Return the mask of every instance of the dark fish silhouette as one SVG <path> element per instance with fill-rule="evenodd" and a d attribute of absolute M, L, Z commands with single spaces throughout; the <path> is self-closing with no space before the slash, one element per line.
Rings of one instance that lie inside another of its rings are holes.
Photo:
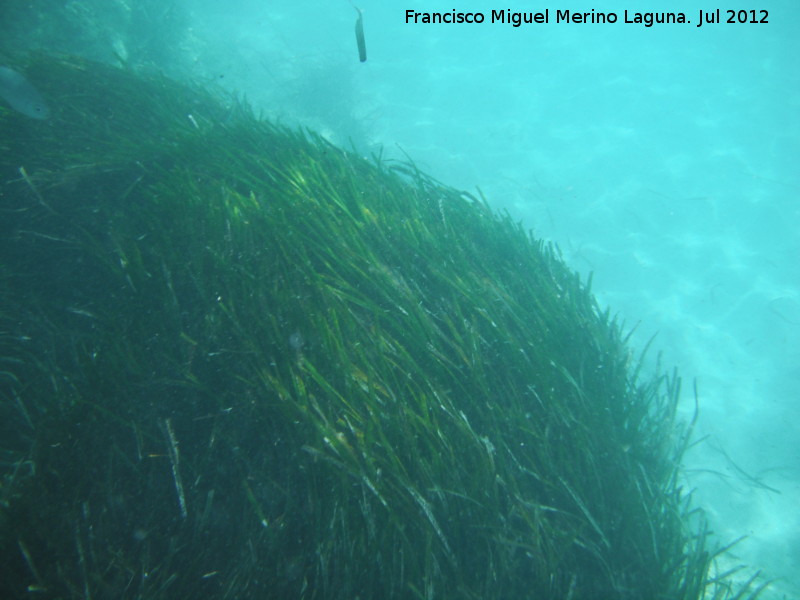
<path fill-rule="evenodd" d="M 367 56 L 365 42 L 363 26 L 362 11 L 358 8 L 354 6 L 358 14 L 357 20 L 355 26 L 355 30 L 360 62 L 364 63 L 367 59 Z"/>
<path fill-rule="evenodd" d="M 22 74 L 7 67 L 0 66 L 0 95 L 12 108 L 29 117 L 37 119 L 47 119 L 50 115 L 50 110 L 46 102 L 39 93 Z"/>

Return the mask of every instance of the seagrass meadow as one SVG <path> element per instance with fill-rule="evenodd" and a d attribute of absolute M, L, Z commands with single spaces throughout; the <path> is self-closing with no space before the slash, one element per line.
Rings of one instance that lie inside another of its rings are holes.
<path fill-rule="evenodd" d="M 257 119 L 244 105 L 153 75 L 63 57 L 31 56 L 14 63 L 50 102 L 52 118 L 36 121 L 0 105 L 0 593 L 3 598 L 114 599 L 605 599 L 682 600 L 755 598 L 762 587 L 753 579 L 734 584 L 734 573 L 719 573 L 714 565 L 721 554 L 680 484 L 680 459 L 690 433 L 674 419 L 680 383 L 675 373 L 645 374 L 633 360 L 620 324 L 597 306 L 588 286 L 561 261 L 557 252 L 472 195 L 447 188 L 410 164 L 363 157 L 333 146 L 317 135 Z"/>

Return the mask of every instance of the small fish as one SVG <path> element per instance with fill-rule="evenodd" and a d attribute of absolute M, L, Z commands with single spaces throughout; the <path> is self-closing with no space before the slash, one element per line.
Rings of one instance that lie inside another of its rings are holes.
<path fill-rule="evenodd" d="M 37 119 L 47 119 L 50 115 L 50 110 L 46 102 L 35 88 L 22 74 L 7 67 L 0 66 L 0 95 L 12 108 L 29 117 Z"/>
<path fill-rule="evenodd" d="M 364 63 L 367 59 L 367 56 L 365 42 L 363 26 L 362 11 L 358 8 L 354 6 L 358 14 L 357 20 L 355 26 L 355 30 L 360 62 Z"/>

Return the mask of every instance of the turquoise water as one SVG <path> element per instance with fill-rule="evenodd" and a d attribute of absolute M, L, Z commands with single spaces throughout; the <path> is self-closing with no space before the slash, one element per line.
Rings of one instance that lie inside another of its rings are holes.
<path fill-rule="evenodd" d="M 581 5 L 484 1 L 399 3 L 395 0 L 359 0 L 369 60 L 360 63 L 354 30 L 357 13 L 347 0 L 230 0 L 224 3 L 196 0 L 186 5 L 168 52 L 150 54 L 165 69 L 239 92 L 266 115 L 315 128 L 338 144 L 354 146 L 360 153 L 411 159 L 442 182 L 472 191 L 478 186 L 495 208 L 507 210 L 539 236 L 557 242 L 570 265 L 592 278 L 597 297 L 636 329 L 632 339 L 640 349 L 655 335 L 650 357 L 678 367 L 684 378 L 684 417 L 692 418 L 696 380 L 701 410 L 696 432 L 699 442 L 687 457 L 686 485 L 706 510 L 721 541 L 748 535 L 735 549 L 736 558 L 781 578 L 774 593 L 800 595 L 800 344 L 800 70 L 800 7 L 790 0 L 770 0 L 746 7 L 685 2 L 635 3 L 640 11 L 684 11 L 691 23 L 646 26 L 621 22 L 633 3 L 601 2 Z M 96 22 L 92 50 L 108 45 L 107 58 L 132 58 L 147 28 L 118 30 Z M 484 24 L 406 24 L 405 10 L 484 12 Z M 768 23 L 697 24 L 698 13 L 719 8 L 724 21 L 727 8 L 766 10 Z M 489 22 L 492 10 L 549 11 L 550 23 L 518 26 Z M 555 23 L 557 10 L 616 12 L 617 24 Z"/>
<path fill-rule="evenodd" d="M 640 349 L 655 334 L 651 359 L 661 350 L 663 365 L 677 365 L 684 378 L 684 416 L 689 419 L 695 406 L 691 383 L 696 380 L 701 408 L 696 437 L 706 437 L 687 457 L 687 485 L 708 511 L 715 531 L 726 541 L 746 535 L 733 554 L 783 580 L 776 584 L 775 596 L 800 590 L 800 405 L 800 131 L 799 8 L 791 2 L 762 2 L 755 8 L 768 10 L 768 23 L 696 25 L 699 12 L 728 8 L 695 2 L 650 3 L 647 11 L 684 11 L 691 23 L 645 26 L 622 23 L 626 4 L 606 2 L 575 6 L 541 3 L 441 2 L 407 3 L 361 0 L 369 60 L 360 65 L 354 36 L 355 10 L 344 0 L 330 3 L 292 2 L 266 9 L 255 3 L 240 6 L 239 12 L 204 22 L 205 12 L 195 12 L 195 28 L 209 43 L 197 56 L 201 71 L 240 91 L 269 114 L 318 128 L 338 143 L 353 143 L 364 154 L 381 149 L 391 157 L 407 153 L 423 168 L 448 184 L 472 190 L 478 185 L 494 206 L 507 210 L 540 236 L 556 241 L 572 266 L 586 274 L 593 271 L 596 296 L 637 329 L 633 339 Z M 550 11 L 551 23 L 513 27 L 507 24 L 405 24 L 407 8 L 430 11 L 481 11 L 489 17 L 493 9 Z M 566 8 L 619 13 L 617 24 L 554 24 L 554 11 Z"/>

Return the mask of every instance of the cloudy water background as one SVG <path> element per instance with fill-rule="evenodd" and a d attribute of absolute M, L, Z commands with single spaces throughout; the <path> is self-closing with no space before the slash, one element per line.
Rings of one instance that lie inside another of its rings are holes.
<path fill-rule="evenodd" d="M 746 6 L 679 1 L 577 4 L 538 2 L 360 0 L 369 60 L 359 63 L 354 32 L 356 12 L 349 0 L 195 0 L 191 2 L 99 0 L 55 3 L 57 10 L 26 2 L 0 5 L 0 29 L 7 47 L 67 51 L 114 63 L 155 66 L 172 75 L 237 92 L 268 117 L 313 128 L 340 145 L 395 158 L 409 157 L 443 183 L 474 192 L 478 186 L 495 208 L 508 211 L 538 236 L 558 243 L 570 265 L 592 279 L 596 296 L 632 328 L 635 348 L 643 349 L 652 337 L 649 361 L 677 367 L 684 380 L 682 417 L 693 417 L 695 381 L 701 408 L 695 436 L 701 440 L 686 457 L 686 484 L 724 542 L 748 536 L 734 548 L 732 561 L 755 565 L 778 579 L 771 597 L 800 595 L 800 289 L 800 21 L 800 6 L 791 0 L 769 0 Z M 449 12 L 453 9 L 486 13 L 483 25 L 405 24 L 405 10 Z M 718 9 L 768 10 L 768 23 L 696 25 L 698 12 Z M 644 11 L 684 11 L 692 23 L 645 26 L 621 23 L 625 9 Z M 540 11 L 550 9 L 550 23 L 515 27 L 487 22 L 492 10 Z M 555 24 L 555 10 L 617 12 L 617 24 Z"/>

